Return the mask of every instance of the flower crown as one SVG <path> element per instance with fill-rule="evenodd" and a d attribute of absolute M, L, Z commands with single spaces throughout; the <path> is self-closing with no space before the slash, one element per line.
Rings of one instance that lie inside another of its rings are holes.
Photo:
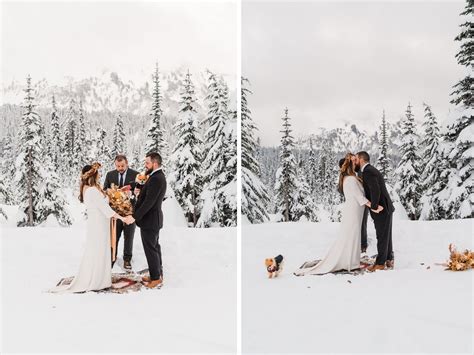
<path fill-rule="evenodd" d="M 101 168 L 101 164 L 98 162 L 94 162 L 92 165 L 91 169 L 88 170 L 88 171 L 81 175 L 81 179 L 84 180 L 88 179 L 89 177 L 93 175 Z"/>
<path fill-rule="evenodd" d="M 348 168 L 347 167 L 351 162 L 351 157 L 354 155 L 351 153 L 347 153 L 345 157 L 344 163 L 343 164 L 340 169 L 340 171 L 344 171 Z"/>

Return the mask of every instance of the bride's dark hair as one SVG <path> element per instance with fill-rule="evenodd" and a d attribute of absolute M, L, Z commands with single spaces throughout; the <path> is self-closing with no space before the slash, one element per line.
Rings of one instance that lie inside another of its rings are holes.
<path fill-rule="evenodd" d="M 80 186 L 79 196 L 78 198 L 81 203 L 85 202 L 83 196 L 85 186 L 91 186 L 97 187 L 104 195 L 104 193 L 99 183 L 99 171 L 101 164 L 96 162 L 91 165 L 85 165 L 81 171 Z"/>
<path fill-rule="evenodd" d="M 339 179 L 338 186 L 338 190 L 341 194 L 345 193 L 343 191 L 343 182 L 345 177 L 348 176 L 353 176 L 357 177 L 352 162 L 352 157 L 355 155 L 351 153 L 347 153 L 345 157 L 341 167 L 340 166 Z"/>

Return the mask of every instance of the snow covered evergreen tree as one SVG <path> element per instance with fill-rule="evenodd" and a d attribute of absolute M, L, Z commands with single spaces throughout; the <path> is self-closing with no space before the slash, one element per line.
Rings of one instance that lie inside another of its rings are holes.
<path fill-rule="evenodd" d="M 43 161 L 45 172 L 46 170 L 46 179 L 41 185 L 41 201 L 39 215 L 39 221 L 43 222 L 47 220 L 49 216 L 54 216 L 59 224 L 62 226 L 70 226 L 72 223 L 72 219 L 67 208 L 68 204 L 62 189 L 58 174 L 50 158 L 46 157 Z"/>
<path fill-rule="evenodd" d="M 317 171 L 316 188 L 316 196 L 317 202 L 323 205 L 327 208 L 332 204 L 332 199 L 331 199 L 333 188 L 332 180 L 333 181 L 333 176 L 334 154 L 331 149 L 330 144 L 327 137 L 323 141 L 322 145 L 319 158 L 319 162 Z"/>
<path fill-rule="evenodd" d="M 294 197 L 297 189 L 296 168 L 296 162 L 292 151 L 295 145 L 293 136 L 291 134 L 292 130 L 291 127 L 290 118 L 288 115 L 288 108 L 285 108 L 284 112 L 283 123 L 282 135 L 280 149 L 280 165 L 276 173 L 276 181 L 275 188 L 277 213 L 279 221 L 295 221 L 294 208 Z"/>
<path fill-rule="evenodd" d="M 202 154 L 202 141 L 199 135 L 199 121 L 196 106 L 196 101 L 194 85 L 191 79 L 191 75 L 188 70 L 185 79 L 181 97 L 178 121 L 176 122 L 174 130 L 177 136 L 177 142 L 171 157 L 173 164 L 172 180 L 173 182 L 172 186 L 177 200 L 183 209 L 187 219 L 191 223 L 196 226 L 199 215 L 199 198 L 202 188 L 202 174 L 201 170 Z"/>
<path fill-rule="evenodd" d="M 214 73 L 209 72 L 207 98 L 208 106 L 208 113 L 203 123 L 208 126 L 205 135 L 205 140 L 204 150 L 205 158 L 202 166 L 204 186 L 201 196 L 202 208 L 197 227 L 208 227 L 217 224 L 223 226 L 234 225 L 236 221 L 236 202 L 234 207 L 235 194 L 234 175 L 234 153 L 236 148 L 232 144 L 235 134 L 235 122 L 228 107 L 229 100 L 228 87 L 222 79 L 218 79 Z"/>
<path fill-rule="evenodd" d="M 461 32 L 454 40 L 461 42 L 461 47 L 456 56 L 459 65 L 466 67 L 466 76 L 457 83 L 454 87 L 452 103 L 458 106 L 460 110 L 459 117 L 448 127 L 448 131 L 445 137 L 449 147 L 449 152 L 447 156 L 451 163 L 450 173 L 448 178 L 449 182 L 445 189 L 448 191 L 441 191 L 441 194 L 448 197 L 445 206 L 448 218 L 472 218 L 474 215 L 473 209 L 474 203 L 474 117 L 473 113 L 474 103 L 474 79 L 472 75 L 474 64 L 474 23 L 472 22 L 474 6 L 474 1 L 468 0 L 465 10 L 461 15 L 466 16 L 467 20 L 461 26 Z"/>
<path fill-rule="evenodd" d="M 155 71 L 153 77 L 153 83 L 154 87 L 152 96 L 153 100 L 151 116 L 151 122 L 150 127 L 148 131 L 146 144 L 145 151 L 148 152 L 153 151 L 157 152 L 163 156 L 167 156 L 168 146 L 164 138 L 164 134 L 162 122 L 163 111 L 161 106 L 162 104 L 162 98 L 160 82 L 159 75 L 159 70 L 158 63 L 156 63 Z"/>
<path fill-rule="evenodd" d="M 2 170 L 1 172 L 0 170 L 0 204 L 11 204 L 13 201 L 13 197 L 10 188 L 9 180 Z M 0 215 L 4 217 L 5 221 L 8 217 L 4 210 L 0 206 Z"/>
<path fill-rule="evenodd" d="M 387 182 L 390 181 L 391 173 L 391 163 L 390 159 L 388 155 L 388 143 L 387 126 L 385 114 L 385 111 L 383 111 L 381 128 L 380 131 L 380 154 L 377 163 L 378 167 L 384 178 Z"/>
<path fill-rule="evenodd" d="M 425 120 L 423 123 L 424 133 L 422 137 L 420 145 L 421 151 L 421 160 L 423 163 L 421 167 L 421 173 L 420 186 L 422 193 L 420 202 L 421 204 L 420 219 L 428 220 L 439 219 L 436 213 L 437 206 L 433 202 L 433 195 L 439 191 L 434 190 L 441 175 L 440 167 L 441 165 L 439 153 L 439 140 L 440 132 L 437 120 L 429 105 L 424 104 Z"/>
<path fill-rule="evenodd" d="M 82 101 L 80 101 L 79 104 L 78 122 L 77 133 L 77 146 L 76 150 L 77 160 L 77 169 L 76 173 L 78 174 L 79 172 L 86 163 L 87 160 L 86 155 L 87 153 L 85 143 L 86 145 L 86 128 L 84 112 Z"/>
<path fill-rule="evenodd" d="M 60 171 L 62 160 L 61 158 L 64 145 L 63 139 L 63 135 L 61 129 L 60 118 L 57 111 L 55 96 L 53 96 L 52 99 L 51 127 L 51 139 L 50 150 L 54 167 L 56 171 Z"/>
<path fill-rule="evenodd" d="M 96 145 L 96 150 L 97 154 L 94 160 L 101 162 L 106 167 L 107 163 L 113 160 L 111 149 L 109 147 L 107 143 L 107 133 L 105 129 L 101 128 L 100 127 L 97 134 Z"/>
<path fill-rule="evenodd" d="M 255 137 L 255 133 L 257 128 L 251 117 L 251 112 L 248 106 L 247 95 L 252 92 L 246 87 L 248 80 L 241 77 L 241 147 L 242 151 L 241 156 L 242 176 L 241 180 L 242 186 L 242 214 L 246 216 L 251 223 L 259 223 L 268 221 L 269 217 L 267 211 L 269 200 L 267 189 L 260 179 L 260 165 L 257 159 L 258 143 Z"/>
<path fill-rule="evenodd" d="M 397 167 L 396 172 L 397 179 L 396 190 L 399 194 L 400 200 L 406 211 L 408 216 L 411 220 L 415 220 L 419 219 L 420 207 L 421 188 L 420 181 L 420 158 L 417 150 L 418 138 L 414 116 L 412 113 L 412 106 L 408 104 L 405 117 L 403 121 L 400 151 L 402 155 L 401 159 Z"/>
<path fill-rule="evenodd" d="M 116 119 L 116 123 L 114 129 L 112 155 L 115 156 L 119 154 L 125 154 L 126 148 L 126 138 L 124 128 L 124 124 L 122 116 L 118 114 Z"/>
<path fill-rule="evenodd" d="M 41 222 L 41 185 L 46 178 L 44 170 L 42 166 L 42 160 L 44 151 L 42 138 L 43 130 L 40 117 L 35 110 L 33 91 L 31 82 L 31 78 L 28 74 L 27 81 L 27 86 L 25 90 L 26 95 L 24 99 L 22 121 L 19 135 L 19 154 L 16 161 L 16 186 L 18 190 L 19 198 L 19 212 L 17 218 L 17 226 L 34 226 Z"/>
<path fill-rule="evenodd" d="M 230 120 L 226 126 L 226 133 L 225 137 L 226 141 L 225 157 L 226 165 L 225 169 L 220 178 L 222 186 L 216 192 L 216 196 L 218 203 L 218 220 L 221 226 L 236 226 L 237 222 L 237 200 L 236 196 L 237 186 L 237 136 L 236 132 L 237 118 L 237 111 L 234 111 L 229 112 Z"/>
<path fill-rule="evenodd" d="M 295 193 L 293 197 L 293 209 L 294 221 L 307 220 L 305 221 L 318 222 L 318 209 L 314 200 L 312 192 L 307 180 L 307 175 L 306 177 L 303 161 L 300 161 L 298 164 L 296 178 L 296 188 Z"/>
<path fill-rule="evenodd" d="M 76 105 L 75 100 L 71 98 L 70 102 L 67 116 L 65 138 L 63 154 L 63 168 L 66 169 L 63 173 L 67 178 L 67 180 L 70 180 L 77 176 L 79 169 L 80 160 L 79 156 L 76 152 L 80 151 L 79 145 L 78 130 L 78 117 Z"/>
<path fill-rule="evenodd" d="M 438 178 L 432 188 L 433 194 L 431 198 L 431 205 L 428 210 L 422 217 L 431 220 L 436 219 L 449 219 L 448 210 L 447 211 L 448 206 L 446 203 L 449 199 L 450 190 L 447 188 L 449 185 L 449 179 L 451 175 L 451 169 L 448 157 L 449 151 L 446 146 L 441 144 L 441 141 L 438 149 L 438 153 L 439 159 L 438 158 L 439 165 L 438 169 L 440 173 Z"/>
<path fill-rule="evenodd" d="M 0 203 L 9 204 L 15 204 L 15 193 L 17 190 L 14 184 L 16 154 L 13 145 L 13 138 L 10 132 L 8 132 L 2 141 L 1 150 L 2 148 L 2 159 L 0 162 L 0 179 L 3 186 L 3 192 L 0 192 Z"/>
<path fill-rule="evenodd" d="M 309 146 L 308 161 L 306 175 L 307 173 L 307 179 L 313 199 L 316 195 L 317 176 L 318 174 L 316 154 L 313 144 L 313 141 L 311 137 L 309 140 Z"/>

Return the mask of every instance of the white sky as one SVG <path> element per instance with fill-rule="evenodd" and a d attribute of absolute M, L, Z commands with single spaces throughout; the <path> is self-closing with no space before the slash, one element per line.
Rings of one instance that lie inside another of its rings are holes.
<path fill-rule="evenodd" d="M 402 1 L 382 2 L 304 1 L 269 1 L 261 2 L 244 0 L 242 11 L 242 73 L 251 80 L 253 94 L 249 99 L 250 108 L 259 127 L 263 145 L 279 145 L 281 121 L 284 107 L 288 106 L 293 125 L 295 136 L 315 131 L 319 127 L 342 127 L 346 121 L 355 123 L 361 128 L 373 131 L 379 125 L 383 108 L 389 121 L 395 121 L 403 115 L 409 100 L 414 106 L 414 112 L 417 119 L 422 119 L 422 102 L 429 103 L 440 120 L 444 119 L 452 107 L 449 103 L 452 87 L 463 74 L 462 67 L 458 66 L 454 57 L 460 45 L 453 39 L 459 32 L 459 24 L 464 21 L 459 15 L 465 7 L 465 1 L 424 2 Z"/>
<path fill-rule="evenodd" d="M 59 82 L 66 76 L 81 78 L 100 74 L 104 68 L 116 71 L 122 78 L 141 82 L 149 80 L 157 59 L 162 70 L 167 71 L 184 67 L 194 71 L 203 71 L 207 68 L 218 73 L 235 76 L 237 64 L 237 9 L 235 1 L 204 2 L 198 1 L 187 1 L 153 2 L 147 1 L 119 2 L 115 1 L 21 2 L 2 2 L 1 35 L 2 73 L 4 83 L 15 79 L 23 82 L 28 72 L 36 81 L 45 78 L 54 83 Z"/>

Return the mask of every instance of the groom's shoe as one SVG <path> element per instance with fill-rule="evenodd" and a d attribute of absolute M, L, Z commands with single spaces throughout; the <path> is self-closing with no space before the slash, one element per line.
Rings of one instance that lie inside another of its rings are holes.
<path fill-rule="evenodd" d="M 141 278 L 143 282 L 150 282 L 151 281 L 150 276 L 144 276 Z"/>
<path fill-rule="evenodd" d="M 153 288 L 160 287 L 162 284 L 162 280 L 160 279 L 156 280 L 153 280 L 149 282 L 148 282 L 144 285 L 148 288 Z"/>
<path fill-rule="evenodd" d="M 383 270 L 385 269 L 385 265 L 380 265 L 374 264 L 367 268 L 368 271 L 370 272 L 374 272 L 379 270 Z"/>
<path fill-rule="evenodd" d="M 132 268 L 131 263 L 132 262 L 128 260 L 124 260 L 124 264 L 123 265 L 124 269 L 129 270 L 133 269 Z"/>
<path fill-rule="evenodd" d="M 394 260 L 387 260 L 385 264 L 385 266 L 388 268 L 386 269 L 390 269 L 393 270 L 394 268 Z"/>

